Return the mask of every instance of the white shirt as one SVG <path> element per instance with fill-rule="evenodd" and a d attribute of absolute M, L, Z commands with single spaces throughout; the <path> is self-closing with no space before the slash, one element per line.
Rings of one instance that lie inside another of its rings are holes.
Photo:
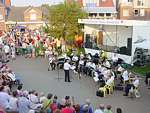
<path fill-rule="evenodd" d="M 84 65 L 84 61 L 82 60 L 80 60 L 79 63 L 80 65 Z"/>
<path fill-rule="evenodd" d="M 9 108 L 9 106 L 10 96 L 5 92 L 0 92 L 0 106 L 2 106 L 4 108 Z"/>
<path fill-rule="evenodd" d="M 28 97 L 31 102 L 35 104 L 39 102 L 38 99 L 38 97 L 36 95 L 32 94 L 31 93 Z"/>
<path fill-rule="evenodd" d="M 108 70 L 104 67 L 101 67 L 100 69 L 102 74 L 106 73 L 104 72 Z"/>
<path fill-rule="evenodd" d="M 52 63 L 55 59 L 56 58 L 52 56 L 50 57 L 49 58 L 49 63 Z"/>
<path fill-rule="evenodd" d="M 1 36 L 0 39 L 0 44 L 3 44 L 3 40 Z"/>
<path fill-rule="evenodd" d="M 111 86 L 111 84 L 112 84 L 114 80 L 114 76 L 111 76 L 111 78 L 107 80 L 106 85 Z"/>
<path fill-rule="evenodd" d="M 27 48 L 27 44 L 25 43 L 23 43 L 22 46 L 22 48 L 25 48 L 23 49 Z"/>
<path fill-rule="evenodd" d="M 9 102 L 10 108 L 10 109 L 15 111 L 16 109 L 17 111 L 17 103 L 18 99 L 14 97 L 11 97 Z"/>
<path fill-rule="evenodd" d="M 65 63 L 64 64 L 64 70 L 68 70 L 71 69 L 71 65 L 67 62 Z"/>
<path fill-rule="evenodd" d="M 133 81 L 133 85 L 136 87 L 140 86 L 139 85 L 139 81 L 140 83 L 139 79 L 137 79 Z"/>
<path fill-rule="evenodd" d="M 89 67 L 92 63 L 91 62 L 87 62 L 86 65 L 86 67 Z"/>
<path fill-rule="evenodd" d="M 118 61 L 118 57 L 117 56 L 113 56 L 112 59 L 113 62 L 117 62 Z"/>
<path fill-rule="evenodd" d="M 84 56 L 81 52 L 80 57 L 80 58 L 84 58 Z"/>
<path fill-rule="evenodd" d="M 5 53 L 9 53 L 10 49 L 8 45 L 5 45 L 4 48 Z"/>
<path fill-rule="evenodd" d="M 74 61 L 78 61 L 78 57 L 77 56 L 73 56 L 72 59 Z"/>
<path fill-rule="evenodd" d="M 103 113 L 105 112 L 100 109 L 96 109 L 94 113 Z"/>
<path fill-rule="evenodd" d="M 47 99 L 45 96 L 42 96 L 42 98 L 41 96 L 39 100 L 41 104 L 42 103 Z"/>
<path fill-rule="evenodd" d="M 124 80 L 124 81 L 128 81 L 129 79 L 128 75 L 128 71 L 127 70 L 123 72 L 122 76 Z"/>
<path fill-rule="evenodd" d="M 105 65 L 106 67 L 110 68 L 111 66 L 108 60 L 107 62 L 106 60 Z"/>
<path fill-rule="evenodd" d="M 96 69 L 96 67 L 95 63 L 91 63 L 90 67 L 93 67 L 91 68 Z"/>
<path fill-rule="evenodd" d="M 117 71 L 121 72 L 125 69 L 124 68 L 123 69 L 120 65 Z"/>

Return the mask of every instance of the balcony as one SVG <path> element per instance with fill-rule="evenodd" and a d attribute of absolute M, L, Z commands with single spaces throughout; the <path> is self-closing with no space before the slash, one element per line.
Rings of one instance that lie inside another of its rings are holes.
<path fill-rule="evenodd" d="M 125 3 L 121 3 L 120 6 L 133 6 L 133 3 L 132 2 L 129 2 Z"/>

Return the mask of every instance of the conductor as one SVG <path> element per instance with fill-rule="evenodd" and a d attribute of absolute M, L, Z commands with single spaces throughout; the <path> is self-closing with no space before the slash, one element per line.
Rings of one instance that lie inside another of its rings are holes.
<path fill-rule="evenodd" d="M 70 77 L 69 70 L 71 69 L 71 65 L 68 63 L 70 62 L 67 58 L 64 64 L 64 68 L 65 76 L 65 82 L 72 82 L 70 81 Z"/>

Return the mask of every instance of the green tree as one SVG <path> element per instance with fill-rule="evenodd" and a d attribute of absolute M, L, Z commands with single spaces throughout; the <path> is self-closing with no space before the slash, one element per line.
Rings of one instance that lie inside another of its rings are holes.
<path fill-rule="evenodd" d="M 61 38 L 61 37 L 65 39 L 65 40 L 71 44 L 73 43 L 75 35 L 80 34 L 81 34 L 82 30 L 81 32 L 83 26 L 79 24 L 78 25 L 78 21 L 79 17 L 81 19 L 86 17 L 87 15 L 81 8 L 77 2 L 73 1 L 72 2 L 68 4 L 69 3 L 65 2 L 61 4 L 50 6 L 49 7 L 49 14 L 47 16 L 49 23 L 49 31 L 50 35 L 56 38 Z"/>

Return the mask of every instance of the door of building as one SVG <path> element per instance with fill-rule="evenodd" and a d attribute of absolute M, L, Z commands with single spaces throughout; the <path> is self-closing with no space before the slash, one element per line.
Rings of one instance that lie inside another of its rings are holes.
<path fill-rule="evenodd" d="M 98 45 L 102 46 L 103 44 L 103 33 L 104 32 L 100 31 L 99 30 L 98 37 L 97 41 Z"/>

